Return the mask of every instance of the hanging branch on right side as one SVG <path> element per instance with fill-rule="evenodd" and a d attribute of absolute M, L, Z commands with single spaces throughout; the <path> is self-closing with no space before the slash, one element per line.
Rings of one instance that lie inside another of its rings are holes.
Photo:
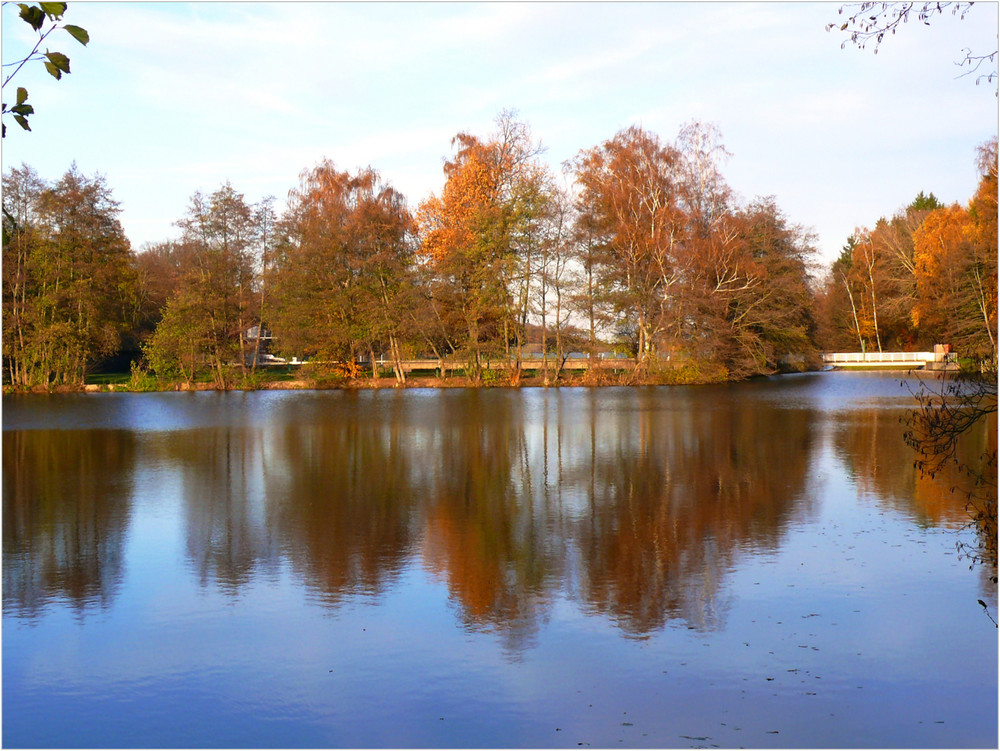
<path fill-rule="evenodd" d="M 841 43 L 842 50 L 850 43 L 862 50 L 871 45 L 875 54 L 885 38 L 896 34 L 897 29 L 911 20 L 929 26 L 934 16 L 943 15 L 947 12 L 960 19 L 964 19 L 974 7 L 974 2 L 866 2 L 843 4 L 838 11 L 841 16 L 847 15 L 846 21 L 826 24 L 826 31 L 835 30 L 848 33 L 849 37 Z M 996 65 L 998 54 L 997 50 L 984 54 L 974 54 L 970 48 L 962 49 L 963 57 L 954 64 L 966 69 L 960 77 L 975 74 L 986 64 Z M 998 75 L 995 69 L 987 73 L 979 73 L 976 78 L 977 85 L 984 80 L 991 83 L 997 82 Z"/>

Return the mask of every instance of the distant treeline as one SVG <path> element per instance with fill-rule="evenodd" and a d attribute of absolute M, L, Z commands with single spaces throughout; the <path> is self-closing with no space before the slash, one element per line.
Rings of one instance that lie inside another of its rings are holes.
<path fill-rule="evenodd" d="M 103 177 L 81 175 L 74 164 L 58 182 L 46 183 L 28 165 L 4 174 L 3 321 L 4 380 L 16 388 L 82 384 L 89 369 L 115 354 L 132 353 L 133 371 L 165 384 L 208 379 L 219 388 L 252 383 L 264 353 L 315 359 L 353 378 L 359 363 L 385 359 L 404 382 L 401 360 L 419 356 L 462 361 L 472 384 L 494 379 L 499 365 L 507 382 L 517 383 L 527 351 L 552 353 L 555 363 L 572 350 L 595 354 L 610 346 L 637 358 L 637 381 L 713 381 L 775 372 L 785 357 L 809 363 L 820 349 L 907 349 L 947 341 L 968 357 L 995 358 L 997 291 L 997 139 L 979 148 L 981 182 L 967 208 L 943 205 L 922 193 L 900 214 L 855 232 L 831 270 L 818 269 L 811 235 L 787 220 L 771 197 L 738 202 L 720 173 L 727 153 L 717 127 L 694 122 L 684 126 L 672 144 L 634 125 L 564 164 L 561 177 L 548 168 L 526 124 L 504 111 L 487 137 L 459 133 L 444 167 L 444 188 L 411 211 L 405 198 L 369 167 L 352 175 L 327 160 L 304 172 L 279 216 L 271 196 L 252 203 L 228 183 L 209 195 L 193 194 L 177 238 L 133 252 L 118 220 L 120 209 Z"/>
<path fill-rule="evenodd" d="M 932 194 L 919 193 L 913 202 L 890 218 L 879 218 L 872 229 L 861 227 L 851 235 L 818 292 L 817 319 L 823 323 L 820 339 L 826 349 L 867 351 L 929 349 L 933 343 L 949 343 L 960 355 L 977 360 L 996 360 L 998 263 L 997 142 L 996 137 L 978 148 L 979 185 L 968 206 L 944 205 Z"/>

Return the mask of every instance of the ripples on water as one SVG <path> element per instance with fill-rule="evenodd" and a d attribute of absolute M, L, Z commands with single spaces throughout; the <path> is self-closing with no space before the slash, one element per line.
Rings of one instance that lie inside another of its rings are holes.
<path fill-rule="evenodd" d="M 3 397 L 3 727 L 5 745 L 106 746 L 796 746 L 996 746 L 996 633 L 976 599 L 996 610 L 995 572 L 967 568 L 954 543 L 971 540 L 958 477 L 918 477 L 898 419 L 913 399 L 897 375 L 825 373 L 711 387 L 127 394 Z M 996 422 L 971 435 L 964 452 L 971 458 L 996 441 Z"/>

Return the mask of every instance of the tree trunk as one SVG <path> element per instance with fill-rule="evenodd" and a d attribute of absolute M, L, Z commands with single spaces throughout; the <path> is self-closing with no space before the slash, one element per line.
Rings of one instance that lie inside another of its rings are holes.
<path fill-rule="evenodd" d="M 556 286 L 556 310 L 555 312 L 556 326 L 555 336 L 556 340 L 556 369 L 553 377 L 553 381 L 558 381 L 565 361 L 563 354 L 561 314 L 561 286 Z"/>
<path fill-rule="evenodd" d="M 858 321 L 857 310 L 854 301 L 853 295 L 846 275 L 842 275 L 842 279 L 846 288 L 851 306 L 855 328 L 859 341 L 859 345 L 864 353 L 865 348 L 861 333 L 859 319 Z"/>
<path fill-rule="evenodd" d="M 397 383 L 401 385 L 405 383 L 405 372 L 402 366 L 400 349 L 398 345 L 398 341 L 395 336 L 390 335 L 389 339 L 390 345 L 390 354 Z"/>

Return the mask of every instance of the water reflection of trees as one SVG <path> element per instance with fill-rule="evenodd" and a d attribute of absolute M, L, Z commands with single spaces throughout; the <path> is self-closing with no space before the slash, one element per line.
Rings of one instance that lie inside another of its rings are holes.
<path fill-rule="evenodd" d="M 668 619 L 680 619 L 700 629 L 721 626 L 725 608 L 722 593 L 724 576 L 738 549 L 774 547 L 803 487 L 810 458 L 812 417 L 808 411 L 775 409 L 758 404 L 731 401 L 714 408 L 692 408 L 668 410 L 640 409 L 637 416 L 616 418 L 621 424 L 613 427 L 615 450 L 593 454 L 593 481 L 589 488 L 591 511 L 575 528 L 585 570 L 580 595 L 594 610 L 612 615 L 625 631 L 641 636 L 661 627 Z M 591 441 L 596 444 L 608 426 L 598 427 L 591 413 Z"/>
<path fill-rule="evenodd" d="M 872 408 L 855 410 L 841 416 L 836 423 L 833 438 L 834 450 L 848 468 L 860 492 L 872 495 L 877 501 L 924 524 L 957 527 L 969 522 L 966 510 L 968 479 L 956 463 L 946 464 L 933 476 L 921 472 L 914 467 L 914 451 L 904 442 L 899 411 Z M 986 421 L 962 441 L 959 451 L 962 461 L 976 462 L 990 440 L 995 444 L 996 423 L 994 418 L 991 432 Z"/>
<path fill-rule="evenodd" d="M 407 480 L 407 467 L 412 459 L 394 425 L 356 419 L 303 427 L 283 426 L 272 434 L 272 450 L 279 471 L 267 473 L 267 491 L 294 567 L 332 604 L 346 595 L 361 593 L 373 594 L 382 591 L 400 570 L 413 536 L 409 519 L 413 496 Z"/>
<path fill-rule="evenodd" d="M 978 539 L 978 544 L 971 550 L 966 550 L 972 558 L 985 564 L 991 569 L 993 583 L 997 582 L 998 556 L 997 523 L 997 467 L 998 431 L 996 411 L 980 419 L 957 439 L 954 465 L 963 477 L 962 489 L 967 497 L 966 510 L 972 520 Z"/>
<path fill-rule="evenodd" d="M 505 636 L 508 648 L 519 649 L 535 634 L 548 609 L 549 591 L 560 565 L 556 542 L 548 528 L 551 510 L 546 495 L 536 493 L 541 469 L 534 464 L 521 402 L 482 392 L 468 392 L 460 397 L 442 399 L 436 424 L 441 426 L 428 453 L 437 467 L 425 490 L 423 563 L 445 582 L 467 626 L 495 628 Z"/>
<path fill-rule="evenodd" d="M 646 634 L 675 618 L 706 629 L 721 625 L 720 592 L 726 570 L 739 549 L 774 547 L 803 487 L 812 443 L 810 413 L 729 401 L 714 409 L 675 398 L 663 409 L 663 391 L 619 393 L 618 398 L 639 400 L 618 409 L 589 394 L 567 399 L 563 392 L 544 392 L 538 412 L 523 415 L 523 402 L 475 395 L 453 400 L 435 422 L 443 427 L 432 452 L 439 468 L 427 491 L 424 561 L 445 580 L 467 624 L 502 630 L 514 646 L 531 636 L 560 586 L 594 611 L 607 614 L 629 633 Z"/>
<path fill-rule="evenodd" d="M 424 461 L 407 432 L 404 402 L 396 401 L 387 408 L 387 413 L 376 415 L 354 399 L 325 419 L 294 423 L 285 422 L 268 433 L 268 466 L 265 475 L 266 491 L 288 555 L 297 571 L 331 605 L 352 594 L 378 594 L 398 575 L 413 544 L 412 514 L 419 471 L 416 465 Z"/>
<path fill-rule="evenodd" d="M 301 425 L 282 422 L 267 428 L 230 427 L 164 435 L 160 450 L 180 473 L 184 500 L 187 553 L 203 584 L 214 583 L 233 594 L 260 574 L 274 573 L 284 558 L 325 601 L 332 604 L 350 594 L 378 592 L 399 568 L 411 540 L 406 467 L 410 459 L 390 423 L 343 417 L 326 423 Z"/>
<path fill-rule="evenodd" d="M 427 401 L 387 397 L 331 399 L 322 415 L 304 413 L 293 404 L 268 427 L 193 431 L 170 443 L 169 454 L 183 471 L 189 554 L 201 574 L 235 588 L 282 556 L 331 606 L 351 595 L 381 593 L 396 578 L 414 553 L 446 586 L 466 627 L 496 630 L 514 653 L 529 643 L 559 594 L 570 595 L 635 635 L 647 634 L 674 618 L 703 629 L 722 624 L 724 577 L 739 549 L 774 548 L 802 490 L 811 450 L 811 412 L 779 409 L 762 401 L 723 400 L 706 408 L 705 402 L 647 389 L 597 397 L 594 392 L 536 392 L 534 399 L 487 391 L 446 391 Z"/>
<path fill-rule="evenodd" d="M 280 559 L 280 550 L 264 498 L 261 480 L 264 442 L 262 429 L 226 427 L 165 433 L 151 439 L 151 451 L 162 460 L 166 460 L 179 477 L 183 503 L 186 553 L 203 586 L 212 582 L 232 594 L 260 573 L 274 572 Z"/>
<path fill-rule="evenodd" d="M 53 599 L 64 599 L 81 614 L 93 608 L 106 608 L 121 584 L 123 569 L 123 548 L 131 510 L 131 491 L 136 449 L 134 434 L 124 431 L 59 431 L 5 431 L 3 438 L 3 609 L 13 608 L 21 616 L 38 616 Z"/>
<path fill-rule="evenodd" d="M 774 548 L 802 492 L 811 450 L 812 413 L 778 408 L 764 400 L 692 397 L 682 390 L 651 389 L 615 391 L 445 391 L 426 398 L 410 395 L 310 397 L 283 402 L 262 424 L 143 434 L 143 447 L 182 498 L 187 556 L 201 582 L 235 592 L 286 563 L 330 606 L 353 595 L 383 593 L 413 559 L 445 584 L 465 626 L 497 631 L 514 653 L 528 644 L 560 595 L 575 598 L 589 611 L 606 615 L 631 635 L 645 635 L 674 619 L 701 628 L 716 628 L 725 616 L 725 576 L 739 550 Z M 27 499 L 47 496 L 51 505 L 71 502 L 66 485 L 44 491 L 35 486 L 91 468 L 89 483 L 122 482 L 132 471 L 135 435 L 125 432 L 97 442 L 54 431 L 11 435 L 4 445 L 5 488 L 4 551 L 5 599 L 19 588 L 7 578 L 29 574 L 6 562 L 20 551 L 66 548 L 44 524 L 45 505 L 35 508 Z M 91 526 L 114 528 L 88 544 L 117 546 L 101 553 L 73 553 L 74 565 L 85 570 L 89 560 L 102 560 L 97 579 L 117 576 L 129 490 L 91 492 Z M 42 570 L 43 553 L 32 552 L 34 571 Z M 32 476 L 36 485 L 16 483 L 20 476 Z"/>

